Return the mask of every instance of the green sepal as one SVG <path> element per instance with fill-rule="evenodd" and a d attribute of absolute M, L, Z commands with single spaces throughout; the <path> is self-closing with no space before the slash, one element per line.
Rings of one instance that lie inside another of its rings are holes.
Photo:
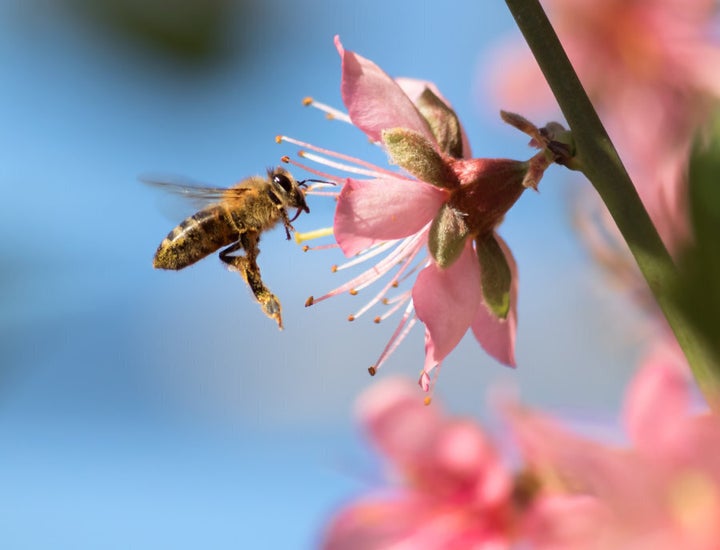
<path fill-rule="evenodd" d="M 463 147 L 461 127 L 459 120 L 455 112 L 434 93 L 428 88 L 425 89 L 416 102 L 416 106 L 421 114 L 427 121 L 431 130 L 443 152 L 455 158 L 462 158 L 463 154 Z"/>
<path fill-rule="evenodd" d="M 444 204 L 434 219 L 429 230 L 428 247 L 431 255 L 439 267 L 444 269 L 450 266 L 461 254 L 470 230 L 463 214 L 454 209 L 449 204 Z"/>
<path fill-rule="evenodd" d="M 475 239 L 477 257 L 480 264 L 482 293 L 485 303 L 497 318 L 506 319 L 510 308 L 510 294 L 512 279 L 511 269 L 503 252 L 493 233 Z"/>
<path fill-rule="evenodd" d="M 443 158 L 430 141 L 419 133 L 405 128 L 395 128 L 382 130 L 382 139 L 390 156 L 392 162 L 401 167 L 420 180 L 442 188 L 453 188 L 458 185 L 457 178 Z"/>

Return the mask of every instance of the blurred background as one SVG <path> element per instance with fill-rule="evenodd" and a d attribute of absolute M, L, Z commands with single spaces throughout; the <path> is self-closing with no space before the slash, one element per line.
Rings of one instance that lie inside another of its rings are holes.
<path fill-rule="evenodd" d="M 283 300 L 285 329 L 282 333 L 263 315 L 239 276 L 227 272 L 215 256 L 179 273 L 154 271 L 150 262 L 160 240 L 189 212 L 168 212 L 161 196 L 138 182 L 139 173 L 172 173 L 223 186 L 264 170 L 295 150 L 273 140 L 280 133 L 363 158 L 378 158 L 362 133 L 300 105 L 306 95 L 340 108 L 340 63 L 331 38 L 339 33 L 346 47 L 372 59 L 392 75 L 432 79 L 456 107 L 477 156 L 528 158 L 527 137 L 502 124 L 485 96 L 482 73 L 498 40 L 519 36 L 502 2 L 404 0 L 388 2 L 193 0 L 0 0 L 0 190 L 0 488 L 0 548 L 306 548 L 315 546 L 330 513 L 381 475 L 353 421 L 353 400 L 374 381 L 367 374 L 394 328 L 394 320 L 375 326 L 371 315 L 351 324 L 344 319 L 358 307 L 360 298 L 342 297 L 305 309 L 305 298 L 323 294 L 345 279 L 328 268 L 341 260 L 338 252 L 303 252 L 279 230 L 264 236 L 259 260 L 267 285 Z M 455 412 L 486 418 L 487 392 L 498 385 L 516 388 L 526 402 L 589 419 L 613 418 L 632 369 L 639 335 L 627 306 L 592 266 L 572 230 L 568 198 L 582 182 L 553 167 L 536 193 L 525 193 L 500 230 L 517 257 L 520 273 L 518 368 L 511 371 L 488 359 L 470 335 L 447 359 L 434 398 Z M 377 376 L 418 375 L 423 359 L 422 333 L 417 329 Z M 333 202 L 312 196 L 311 213 L 294 224 L 301 231 L 331 224 Z"/>

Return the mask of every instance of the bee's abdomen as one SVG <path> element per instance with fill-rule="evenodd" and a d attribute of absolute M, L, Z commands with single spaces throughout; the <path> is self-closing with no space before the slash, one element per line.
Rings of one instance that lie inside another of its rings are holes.
<path fill-rule="evenodd" d="M 228 220 L 225 209 L 217 205 L 206 208 L 187 218 L 170 232 L 158 247 L 154 260 L 154 268 L 179 270 L 191 265 L 217 250 L 234 242 L 239 238 L 238 233 Z"/>

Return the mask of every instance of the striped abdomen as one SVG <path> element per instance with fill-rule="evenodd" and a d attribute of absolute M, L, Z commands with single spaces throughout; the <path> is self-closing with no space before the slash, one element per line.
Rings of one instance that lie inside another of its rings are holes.
<path fill-rule="evenodd" d="M 225 208 L 220 205 L 214 205 L 201 210 L 185 220 L 172 230 L 159 246 L 154 259 L 154 268 L 177 270 L 182 269 L 198 261 L 221 248 L 229 245 L 237 241 L 239 236 L 233 225 L 229 222 Z"/>

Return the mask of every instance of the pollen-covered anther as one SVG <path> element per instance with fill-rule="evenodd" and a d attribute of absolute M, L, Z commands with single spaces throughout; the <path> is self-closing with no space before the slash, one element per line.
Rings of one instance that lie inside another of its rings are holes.
<path fill-rule="evenodd" d="M 302 104 L 304 106 L 311 106 L 314 101 L 312 97 L 308 96 L 304 98 L 303 97 Z"/>
<path fill-rule="evenodd" d="M 399 284 L 399 282 L 397 281 L 393 281 L 391 286 L 394 288 L 398 288 Z"/>
<path fill-rule="evenodd" d="M 304 245 L 302 248 L 303 252 L 306 252 L 310 249 L 309 245 Z"/>
<path fill-rule="evenodd" d="M 384 305 L 388 305 L 390 302 L 388 298 L 383 298 L 381 301 L 382 304 Z"/>
<path fill-rule="evenodd" d="M 332 273 L 336 273 L 338 271 L 338 267 L 337 264 L 335 264 L 331 266 L 331 271 Z"/>
<path fill-rule="evenodd" d="M 277 135 L 275 138 L 276 143 L 280 144 L 281 143 L 283 142 L 283 136 L 281 135 Z"/>
<path fill-rule="evenodd" d="M 353 322 L 356 318 L 355 316 L 351 314 L 351 315 L 348 316 L 347 319 L 349 322 Z"/>
<path fill-rule="evenodd" d="M 380 316 L 376 316 L 373 320 L 374 323 L 379 324 L 381 322 L 382 318 Z"/>
<path fill-rule="evenodd" d="M 369 371 L 370 376 L 375 376 L 377 372 L 377 370 L 375 366 L 372 366 L 368 368 L 368 373 Z"/>
<path fill-rule="evenodd" d="M 287 164 L 290 162 L 290 157 L 286 155 L 285 155 L 280 158 L 281 162 Z"/>
<path fill-rule="evenodd" d="M 315 297 L 311 296 L 309 297 L 308 297 L 305 303 L 305 307 L 308 307 L 313 305 L 314 303 L 314 298 Z"/>
<path fill-rule="evenodd" d="M 354 296 L 358 294 L 358 291 L 355 289 L 350 289 L 349 292 L 350 295 Z"/>

